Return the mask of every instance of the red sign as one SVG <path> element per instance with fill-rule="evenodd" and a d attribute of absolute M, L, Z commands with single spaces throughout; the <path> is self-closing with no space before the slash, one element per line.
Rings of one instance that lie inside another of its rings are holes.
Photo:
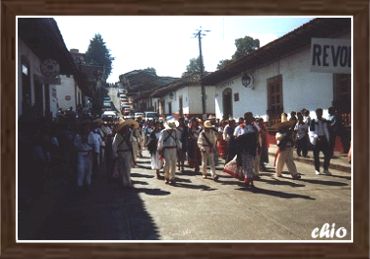
<path fill-rule="evenodd" d="M 65 98 L 66 101 L 70 101 L 71 100 L 71 96 L 70 95 L 66 95 Z"/>

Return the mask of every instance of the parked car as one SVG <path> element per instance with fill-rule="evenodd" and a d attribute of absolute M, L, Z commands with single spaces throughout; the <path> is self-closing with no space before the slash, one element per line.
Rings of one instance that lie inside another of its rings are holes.
<path fill-rule="evenodd" d="M 104 101 L 103 104 L 103 109 L 107 110 L 105 109 L 111 109 L 113 104 L 111 101 Z"/>
<path fill-rule="evenodd" d="M 117 118 L 117 113 L 114 111 L 104 111 L 101 116 L 101 119 L 107 121 L 112 121 L 117 119 L 118 117 Z"/>
<path fill-rule="evenodd" d="M 140 112 L 135 112 L 134 115 L 135 120 L 136 119 L 140 117 L 143 118 L 144 118 L 144 113 Z"/>
<path fill-rule="evenodd" d="M 148 121 L 153 120 L 158 120 L 159 118 L 159 116 L 157 112 L 149 111 L 145 111 L 144 114 L 144 120 Z"/>
<path fill-rule="evenodd" d="M 134 115 L 130 114 L 125 115 L 123 116 L 125 120 L 126 119 L 134 119 Z"/>

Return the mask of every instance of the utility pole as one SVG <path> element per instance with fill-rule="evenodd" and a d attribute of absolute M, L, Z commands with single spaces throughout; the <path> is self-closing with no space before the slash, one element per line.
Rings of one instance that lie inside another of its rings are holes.
<path fill-rule="evenodd" d="M 200 79 L 201 89 L 202 107 L 202 114 L 206 114 L 206 103 L 205 88 L 203 84 L 202 80 L 204 73 L 204 69 L 202 51 L 202 47 L 201 42 L 202 36 L 205 36 L 205 33 L 202 32 L 209 32 L 211 30 L 206 30 L 202 31 L 202 28 L 200 28 L 195 34 L 194 32 L 194 37 L 198 37 L 199 47 L 199 54 L 200 72 Z"/>

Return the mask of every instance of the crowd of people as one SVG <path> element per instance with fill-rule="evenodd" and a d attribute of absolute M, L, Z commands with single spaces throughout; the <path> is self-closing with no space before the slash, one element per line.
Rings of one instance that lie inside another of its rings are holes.
<path fill-rule="evenodd" d="M 43 120 L 24 123 L 20 121 L 19 132 L 19 151 L 21 184 L 33 185 L 36 190 L 47 175 L 61 164 L 66 165 L 70 180 L 82 191 L 90 188 L 94 176 L 104 171 L 110 179 L 118 178 L 124 187 L 132 187 L 130 175 L 132 167 L 136 166 L 138 157 L 143 157 L 142 150 L 147 149 L 150 154 L 150 164 L 158 179 L 162 179 L 161 170 L 166 184 L 176 184 L 176 169 L 180 172 L 185 172 L 185 165 L 193 169 L 194 175 L 201 174 L 204 179 L 209 177 L 218 182 L 216 167 L 221 157 L 224 162 L 225 172 L 230 172 L 249 186 L 253 186 L 255 180 L 259 179 L 261 171 L 266 171 L 266 166 L 269 161 L 269 147 L 268 134 L 275 133 L 277 148 L 274 164 L 276 177 L 281 177 L 284 164 L 294 180 L 301 178 L 293 159 L 294 148 L 298 156 L 308 157 L 309 150 L 313 150 L 315 174 L 320 174 L 319 152 L 324 152 L 323 174 L 330 175 L 329 168 L 330 160 L 333 156 L 336 136 L 343 131 L 339 116 L 333 107 L 330 107 L 328 120 L 322 117 L 323 112 L 320 108 L 316 110 L 316 118 L 311 120 L 308 110 L 304 109 L 298 112 L 291 112 L 289 120 L 287 114 L 283 113 L 280 122 L 268 128 L 262 118 L 255 118 L 251 112 L 247 112 L 237 122 L 233 119 L 217 120 L 213 115 L 204 120 L 197 117 L 187 118 L 170 116 L 165 120 L 146 121 L 120 118 L 116 121 L 105 121 L 88 117 L 75 119 L 68 113 L 64 118 L 60 117 L 57 121 Z M 26 173 L 27 168 L 33 168 L 33 174 Z M 101 170 L 103 165 L 105 170 Z"/>

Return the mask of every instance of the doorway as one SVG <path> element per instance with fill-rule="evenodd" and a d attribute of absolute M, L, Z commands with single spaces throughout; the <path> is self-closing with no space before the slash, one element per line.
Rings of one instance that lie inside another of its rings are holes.
<path fill-rule="evenodd" d="M 183 115 L 183 98 L 181 95 L 179 98 L 179 113 L 182 118 Z"/>
<path fill-rule="evenodd" d="M 227 118 L 232 117 L 233 117 L 232 100 L 232 89 L 230 88 L 226 88 L 223 92 L 223 99 L 222 97 L 223 103 L 223 117 L 227 119 Z"/>

